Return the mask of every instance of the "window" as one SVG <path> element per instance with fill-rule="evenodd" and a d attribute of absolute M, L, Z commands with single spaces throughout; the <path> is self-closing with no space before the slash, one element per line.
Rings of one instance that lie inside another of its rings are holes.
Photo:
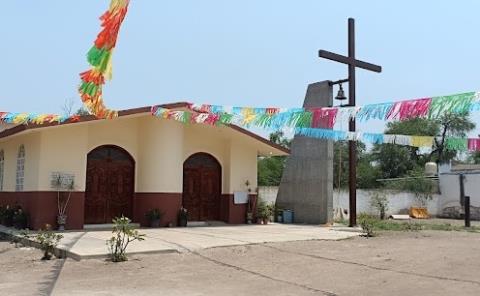
<path fill-rule="evenodd" d="M 4 173 L 4 151 L 2 150 L 0 150 L 0 191 L 3 191 L 3 187 Z"/>
<path fill-rule="evenodd" d="M 16 181 L 16 191 L 23 191 L 24 185 L 24 177 L 25 157 L 25 149 L 23 145 L 21 145 L 18 152 L 17 159 Z"/>

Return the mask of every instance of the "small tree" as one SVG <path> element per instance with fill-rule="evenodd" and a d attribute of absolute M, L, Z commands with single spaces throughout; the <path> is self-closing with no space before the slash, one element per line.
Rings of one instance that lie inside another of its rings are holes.
<path fill-rule="evenodd" d="M 397 184 L 397 188 L 402 190 L 406 190 L 412 192 L 415 196 L 418 206 L 424 207 L 427 205 L 428 201 L 432 199 L 435 188 L 434 181 L 424 177 L 425 176 L 416 176 L 411 179 L 405 180 Z"/>
<path fill-rule="evenodd" d="M 380 217 L 381 220 L 385 219 L 385 215 L 388 210 L 388 199 L 384 191 L 376 191 L 370 195 L 370 205 L 376 209 L 379 213 Z"/>
<path fill-rule="evenodd" d="M 375 217 L 372 216 L 364 213 L 361 213 L 358 218 L 358 222 L 359 224 L 362 229 L 364 236 L 368 237 L 372 237 L 375 235 L 374 230 L 375 223 L 376 221 Z"/>
<path fill-rule="evenodd" d="M 480 164 L 480 151 L 474 151 L 476 152 L 471 152 L 468 159 L 469 159 L 470 162 L 474 164 Z"/>
<path fill-rule="evenodd" d="M 118 217 L 113 219 L 114 226 L 112 231 L 113 235 L 106 243 L 108 247 L 110 254 L 111 260 L 114 262 L 118 262 L 127 261 L 128 259 L 126 254 L 126 250 L 129 244 L 135 240 L 142 241 L 144 240 L 145 235 L 140 233 L 136 230 L 133 227 L 130 223 L 131 221 L 130 219 L 122 215 L 122 217 Z"/>
<path fill-rule="evenodd" d="M 42 260 L 50 260 L 52 257 L 55 248 L 63 237 L 63 235 L 58 234 L 54 233 L 51 229 L 51 225 L 47 224 L 46 224 L 44 229 L 41 230 L 34 238 L 40 245 L 42 250 L 44 250 L 44 254 L 42 258 Z"/>
<path fill-rule="evenodd" d="M 67 217 L 66 213 L 69 202 L 73 191 L 75 186 L 74 181 L 74 176 L 58 172 L 52 174 L 51 187 L 57 191 L 57 204 L 58 210 L 57 223 L 60 230 L 64 230 L 64 226 L 66 223 Z"/>

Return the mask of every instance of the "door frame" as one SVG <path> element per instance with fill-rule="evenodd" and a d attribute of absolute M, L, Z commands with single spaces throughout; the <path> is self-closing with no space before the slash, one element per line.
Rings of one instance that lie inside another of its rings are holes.
<path fill-rule="evenodd" d="M 220 203 L 221 201 L 223 184 L 222 183 L 223 179 L 222 170 L 222 166 L 219 160 L 213 155 L 209 153 L 205 152 L 195 152 L 197 153 L 193 153 L 186 158 L 183 163 L 182 168 L 182 206 L 183 208 L 185 195 L 184 189 L 185 183 L 185 166 L 188 160 L 197 156 L 206 156 L 214 161 L 218 167 L 218 197 L 216 211 L 215 220 L 219 220 L 221 217 L 220 209 L 221 211 Z"/>
<path fill-rule="evenodd" d="M 116 149 L 127 155 L 133 166 L 132 169 L 133 170 L 132 175 L 132 195 L 130 198 L 131 203 L 130 216 L 132 217 L 128 217 L 133 221 L 133 216 L 135 211 L 134 206 L 135 208 L 134 201 L 135 192 L 136 172 L 136 162 L 132 155 L 124 148 L 117 145 L 111 144 L 104 144 L 106 145 L 101 145 L 94 148 L 87 153 L 86 163 L 85 170 L 85 188 L 84 207 L 83 205 L 84 211 L 84 224 L 85 224 L 87 212 L 85 207 L 87 196 L 87 183 L 88 163 L 89 157 L 94 151 L 107 148 Z"/>

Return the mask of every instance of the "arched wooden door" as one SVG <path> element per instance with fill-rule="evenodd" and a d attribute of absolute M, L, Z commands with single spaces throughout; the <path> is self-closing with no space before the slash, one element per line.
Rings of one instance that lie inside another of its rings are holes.
<path fill-rule="evenodd" d="M 218 161 L 212 156 L 206 153 L 196 153 L 191 156 L 184 162 L 183 169 L 183 207 L 188 210 L 188 219 L 191 221 L 197 221 L 218 220 L 219 216 L 219 206 L 221 191 L 221 167 Z"/>
<path fill-rule="evenodd" d="M 132 219 L 132 208 L 134 189 L 134 180 L 135 162 L 128 152 L 119 147 L 107 145 L 109 146 L 101 146 L 91 151 L 87 157 L 86 185 L 85 200 L 85 224 L 91 224 L 112 223 L 112 219 L 123 215 Z"/>

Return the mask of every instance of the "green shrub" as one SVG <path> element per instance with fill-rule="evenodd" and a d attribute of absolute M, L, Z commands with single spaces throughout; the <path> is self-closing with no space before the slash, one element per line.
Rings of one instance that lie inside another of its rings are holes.
<path fill-rule="evenodd" d="M 380 216 L 380 219 L 385 219 L 385 215 L 388 210 L 388 199 L 386 195 L 383 191 L 377 191 L 371 194 L 370 205 L 378 211 Z"/>
<path fill-rule="evenodd" d="M 128 218 L 123 216 L 122 217 L 118 217 L 112 220 L 114 224 L 114 226 L 112 231 L 113 235 L 106 243 L 108 247 L 110 253 L 110 257 L 113 262 L 120 262 L 128 260 L 126 253 L 126 249 L 130 243 L 136 240 L 140 241 L 144 240 L 145 235 L 140 233 L 136 230 L 133 227 L 130 223 L 132 221 Z"/>
<path fill-rule="evenodd" d="M 2 219 L 1 223 L 6 226 L 10 228 L 13 224 L 13 219 L 15 212 L 15 208 L 8 205 L 6 205 L 4 209 L 2 211 Z"/>
<path fill-rule="evenodd" d="M 12 219 L 13 226 L 18 229 L 26 229 L 27 227 L 28 218 L 28 214 L 23 210 L 21 206 L 17 206 L 14 212 Z"/>
<path fill-rule="evenodd" d="M 257 217 L 264 219 L 267 219 L 274 214 L 275 209 L 275 205 L 272 203 L 273 204 L 268 204 L 268 203 L 261 199 L 259 199 L 257 203 Z"/>
<path fill-rule="evenodd" d="M 361 214 L 360 214 L 358 218 L 358 222 L 363 232 L 366 237 L 372 237 L 375 235 L 374 230 L 377 219 L 374 217 L 370 215 L 363 213 Z"/>
<path fill-rule="evenodd" d="M 63 235 L 57 234 L 51 230 L 51 226 L 48 224 L 44 227 L 46 228 L 42 230 L 37 234 L 36 234 L 34 238 L 36 242 L 40 244 L 42 250 L 44 250 L 44 254 L 42 258 L 42 260 L 50 260 L 52 257 L 55 248 L 63 237 Z"/>
<path fill-rule="evenodd" d="M 161 220 L 164 214 L 165 213 L 161 212 L 158 208 L 156 208 L 148 211 L 147 212 L 145 215 L 149 223 L 149 226 L 152 227 L 159 227 L 160 225 Z"/>

